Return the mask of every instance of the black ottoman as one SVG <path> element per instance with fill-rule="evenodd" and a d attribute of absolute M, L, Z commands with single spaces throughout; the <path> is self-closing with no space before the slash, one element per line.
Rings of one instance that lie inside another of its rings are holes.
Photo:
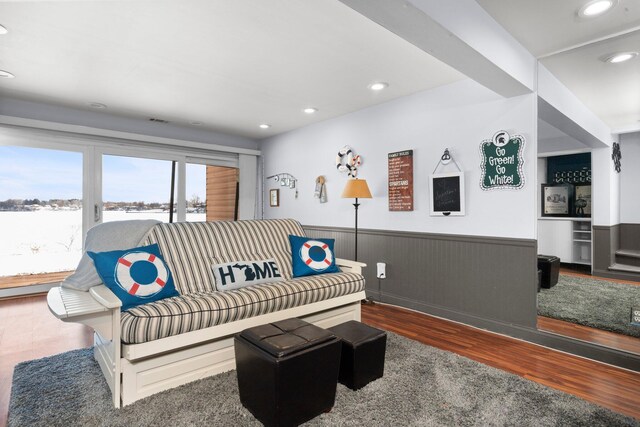
<path fill-rule="evenodd" d="M 537 292 L 540 292 L 541 288 L 542 276 L 542 270 L 538 269 L 537 272 Z"/>
<path fill-rule="evenodd" d="M 559 276 L 560 262 L 560 258 L 556 256 L 538 255 L 538 259 L 537 262 L 539 270 L 542 270 L 542 274 L 541 287 L 548 289 L 556 285 L 558 281 Z"/>
<path fill-rule="evenodd" d="M 383 376 L 386 345 L 386 332 L 374 328 L 356 321 L 350 321 L 328 329 L 342 340 L 342 354 L 340 366 L 339 382 L 354 390 L 360 389 L 369 383 Z"/>
<path fill-rule="evenodd" d="M 309 420 L 324 412 L 330 411 L 334 404 L 340 362 L 341 342 L 331 332 L 295 318 L 247 329 L 236 335 L 234 341 L 238 383 L 241 403 L 260 421 L 267 426 L 296 426 Z"/>

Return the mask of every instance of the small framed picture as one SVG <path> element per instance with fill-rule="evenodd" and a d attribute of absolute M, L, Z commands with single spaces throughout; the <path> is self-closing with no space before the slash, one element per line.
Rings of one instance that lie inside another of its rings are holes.
<path fill-rule="evenodd" d="M 575 191 L 574 204 L 575 216 L 580 217 L 591 217 L 591 185 L 575 185 Z"/>
<path fill-rule="evenodd" d="M 278 207 L 279 205 L 279 189 L 271 189 L 270 192 L 270 207 Z"/>
<path fill-rule="evenodd" d="M 570 217 L 573 216 L 573 185 L 569 184 L 542 184 L 541 204 L 542 216 Z"/>

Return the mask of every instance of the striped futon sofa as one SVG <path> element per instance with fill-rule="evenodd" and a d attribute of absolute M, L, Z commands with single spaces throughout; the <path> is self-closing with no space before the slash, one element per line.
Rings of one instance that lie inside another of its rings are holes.
<path fill-rule="evenodd" d="M 146 304 L 121 312 L 121 303 L 106 286 L 92 287 L 88 293 L 62 288 L 52 289 L 49 296 L 49 306 L 56 316 L 66 321 L 85 323 L 94 328 L 94 354 L 112 391 L 115 406 L 126 405 L 146 396 L 198 379 L 235 368 L 232 335 L 246 328 L 291 317 L 299 317 L 324 327 L 330 327 L 348 320 L 360 320 L 360 301 L 365 298 L 361 263 L 337 259 L 342 272 L 293 278 L 289 235 L 305 236 L 302 226 L 294 219 L 158 224 L 153 226 L 140 245 L 157 243 L 172 273 L 179 296 Z M 235 261 L 268 259 L 275 258 L 283 277 L 283 281 L 222 292 L 216 291 L 212 265 Z M 64 307 L 51 308 L 59 299 Z"/>

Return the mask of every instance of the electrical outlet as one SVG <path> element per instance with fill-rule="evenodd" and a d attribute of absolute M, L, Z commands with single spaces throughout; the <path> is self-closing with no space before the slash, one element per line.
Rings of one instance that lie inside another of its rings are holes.
<path fill-rule="evenodd" d="M 377 265 L 377 278 L 381 279 L 385 279 L 386 277 L 386 263 L 380 262 L 378 262 Z"/>

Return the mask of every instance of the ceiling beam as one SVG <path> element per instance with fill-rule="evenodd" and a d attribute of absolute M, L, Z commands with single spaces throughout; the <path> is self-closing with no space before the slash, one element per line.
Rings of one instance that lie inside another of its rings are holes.
<path fill-rule="evenodd" d="M 571 92 L 543 65 L 538 64 L 538 117 L 567 134 L 593 148 L 610 146 L 614 138 L 611 129 L 591 111 Z"/>
<path fill-rule="evenodd" d="M 532 92 L 535 87 L 535 58 L 523 47 L 483 9 L 473 0 L 442 1 L 438 0 L 339 0 L 343 3 L 434 57 L 454 68 L 484 86 L 505 97 L 517 96 Z"/>

